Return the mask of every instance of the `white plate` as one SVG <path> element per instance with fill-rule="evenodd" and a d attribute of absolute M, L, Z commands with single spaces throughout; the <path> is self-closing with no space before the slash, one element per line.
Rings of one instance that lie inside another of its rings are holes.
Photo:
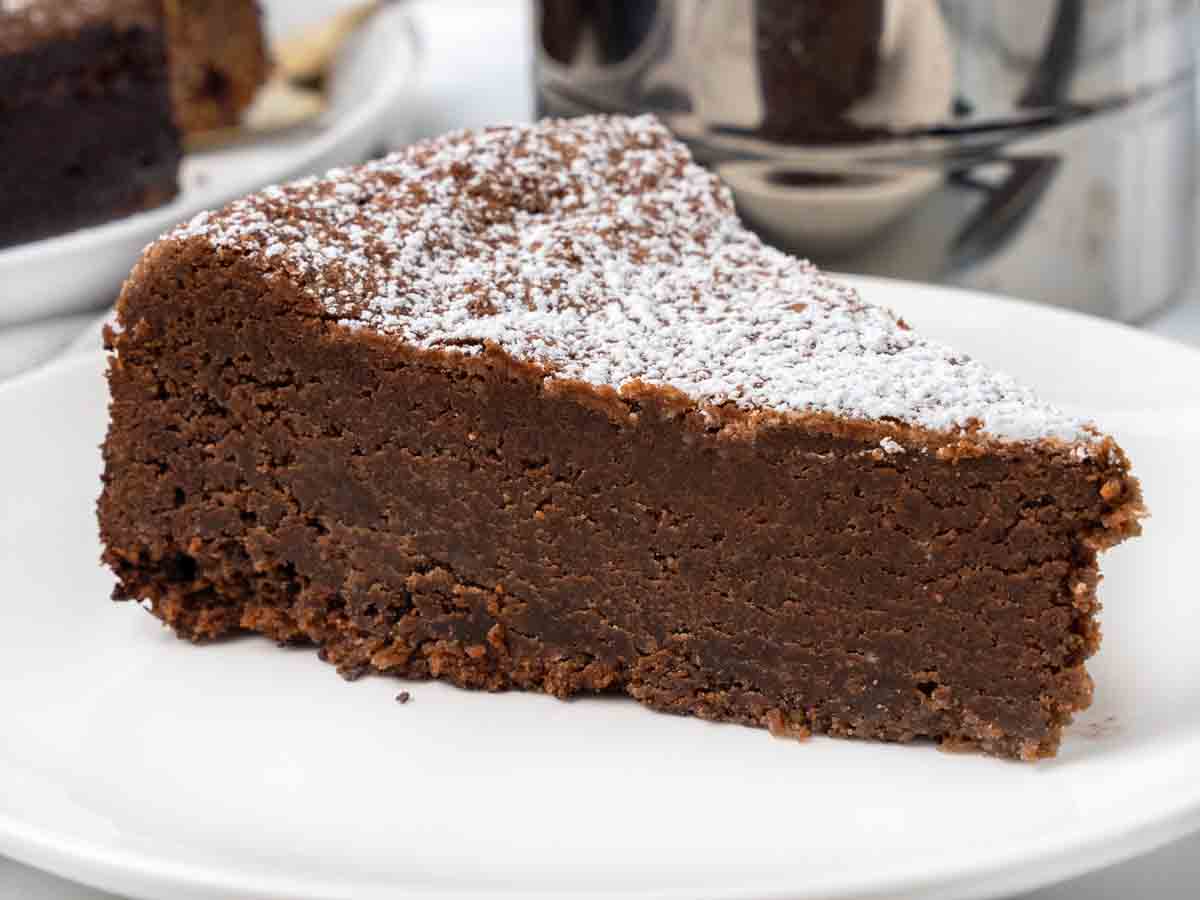
<path fill-rule="evenodd" d="M 270 183 L 365 159 L 386 134 L 415 75 L 418 56 L 415 35 L 406 13 L 399 7 L 383 11 L 346 46 L 331 75 L 331 105 L 320 125 L 292 135 L 249 145 L 186 156 L 180 175 L 181 192 L 170 204 L 94 227 L 0 250 L 0 325 L 100 307 L 111 303 L 142 248 L 170 227 L 201 210 L 214 207 Z M 276 0 L 264 4 L 271 33 L 283 32 L 304 21 L 317 20 L 346 4 L 339 0 L 299 3 Z"/>
<path fill-rule="evenodd" d="M 1193 583 L 1200 489 L 1193 470 L 1200 445 L 1199 353 L 1098 319 L 961 292 L 873 280 L 867 296 L 893 306 L 919 327 L 1031 381 L 1057 402 L 1092 411 L 1129 449 L 1153 511 L 1144 536 L 1105 557 L 1105 646 L 1093 663 L 1097 703 L 1070 732 L 1058 760 L 1032 765 L 939 753 L 930 746 L 901 747 L 817 738 L 802 745 L 760 731 L 662 715 L 618 699 L 559 700 L 523 694 L 489 695 L 377 677 L 349 685 L 305 649 L 281 650 L 258 638 L 194 647 L 176 640 L 144 611 L 106 601 L 112 579 L 99 566 L 94 510 L 106 398 L 98 353 L 57 365 L 0 388 L 0 416 L 10 438 L 0 445 L 0 730 L 0 853 L 128 896 L 151 898 L 529 897 L 812 898 L 846 897 L 969 898 L 1016 892 L 1130 857 L 1200 826 L 1200 608 Z M 392 701 L 402 687 L 414 693 L 407 706 Z"/>

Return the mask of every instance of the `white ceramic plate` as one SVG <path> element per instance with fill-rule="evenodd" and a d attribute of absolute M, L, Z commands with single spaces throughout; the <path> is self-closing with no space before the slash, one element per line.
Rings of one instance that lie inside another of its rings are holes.
<path fill-rule="evenodd" d="M 417 70 L 417 45 L 408 16 L 399 6 L 381 12 L 344 49 L 331 76 L 331 106 L 319 125 L 291 135 L 248 145 L 189 155 L 184 160 L 180 178 L 181 192 L 170 204 L 98 226 L 0 250 L 0 325 L 95 308 L 111 303 L 142 248 L 173 225 L 204 209 L 214 207 L 265 185 L 366 158 L 387 133 Z M 273 33 L 284 32 L 303 22 L 318 20 L 346 4 L 337 0 L 309 0 L 303 4 L 278 0 L 265 3 L 266 19 Z"/>
<path fill-rule="evenodd" d="M 892 305 L 918 327 L 1032 381 L 1052 400 L 1094 413 L 1130 451 L 1153 513 L 1143 538 L 1114 550 L 1105 560 L 1106 641 L 1093 666 L 1097 703 L 1070 732 L 1058 760 L 1032 765 L 940 753 L 929 746 L 899 747 L 816 738 L 804 744 L 772 739 L 765 732 L 655 714 L 628 700 L 481 694 L 378 678 L 347 684 L 306 649 L 283 650 L 251 638 L 198 648 L 181 643 L 135 606 L 109 604 L 110 576 L 100 568 L 93 508 L 106 412 L 99 353 L 58 364 L 1 388 L 0 503 L 0 853 L 124 895 L 144 898 L 583 897 L 674 898 L 973 898 L 1016 892 L 1127 858 L 1200 826 L 1200 607 L 1193 582 L 1200 486 L 1194 467 L 1200 448 L 1200 353 L 1082 316 L 961 292 L 875 281 L 865 283 L 869 298 Z M 407 706 L 392 701 L 402 687 L 414 694 Z"/>

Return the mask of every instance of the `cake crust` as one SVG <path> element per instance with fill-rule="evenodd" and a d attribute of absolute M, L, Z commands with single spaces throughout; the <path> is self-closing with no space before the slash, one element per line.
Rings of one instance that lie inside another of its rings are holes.
<path fill-rule="evenodd" d="M 376 671 L 488 689 L 525 688 L 559 695 L 619 690 L 657 709 L 766 727 L 778 734 L 820 733 L 901 741 L 923 738 L 1025 760 L 1053 755 L 1070 715 L 1091 701 L 1084 661 L 1098 647 L 1097 551 L 1137 532 L 1141 498 L 1121 449 L 1094 429 L 1042 404 L 1013 382 L 928 341 L 807 266 L 764 247 L 738 225 L 725 192 L 653 121 L 595 118 L 456 135 L 364 168 L 269 191 L 188 224 L 149 249 L 125 286 L 110 341 L 112 406 L 100 516 L 106 561 L 118 575 L 117 597 L 142 599 L 183 637 L 202 640 L 243 629 L 314 645 L 347 676 Z M 834 353 L 840 345 L 862 371 L 923 373 L 925 383 L 850 394 Z M 632 194 L 641 206 L 617 228 L 606 228 Z M 601 315 L 620 340 L 610 347 L 590 321 Z M 641 295 L 666 274 L 669 291 Z M 477 286 L 457 266 L 473 263 Z"/>

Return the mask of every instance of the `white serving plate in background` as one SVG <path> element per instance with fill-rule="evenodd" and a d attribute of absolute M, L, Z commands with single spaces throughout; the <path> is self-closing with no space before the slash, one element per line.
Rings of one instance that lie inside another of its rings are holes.
<path fill-rule="evenodd" d="M 381 11 L 346 45 L 331 75 L 331 106 L 319 125 L 281 138 L 185 156 L 180 177 L 180 194 L 169 204 L 115 221 L 0 250 L 0 326 L 98 308 L 111 304 L 142 248 L 162 233 L 201 210 L 214 207 L 266 185 L 362 160 L 377 149 L 402 111 L 404 98 L 419 68 L 416 35 L 407 13 L 399 5 Z M 269 29 L 274 36 L 303 23 L 319 20 L 347 4 L 338 0 L 309 0 L 303 3 L 269 0 L 263 4 Z"/>

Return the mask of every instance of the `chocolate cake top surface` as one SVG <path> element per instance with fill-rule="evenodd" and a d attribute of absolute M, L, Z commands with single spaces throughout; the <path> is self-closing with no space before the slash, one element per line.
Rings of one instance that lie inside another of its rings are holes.
<path fill-rule="evenodd" d="M 288 277 L 343 326 L 391 335 L 419 348 L 479 354 L 491 343 L 515 358 L 545 367 L 548 378 L 573 379 L 619 390 L 634 382 L 670 386 L 687 394 L 701 409 L 732 404 L 743 410 L 829 414 L 874 422 L 897 422 L 937 432 L 967 430 L 1001 441 L 1063 441 L 1084 455 L 1101 438 L 1091 426 L 1040 401 L 1028 388 L 937 342 L 923 339 L 887 310 L 865 303 L 853 289 L 763 242 L 736 217 L 730 192 L 652 117 L 588 117 L 453 133 L 366 164 L 262 191 L 211 213 L 202 213 L 163 238 L 169 242 L 203 240 L 219 253 L 238 253 L 254 261 L 268 278 Z"/>
<path fill-rule="evenodd" d="M 161 23 L 161 7 L 157 0 L 0 0 L 0 52 L 19 52 L 49 40 L 66 38 L 83 29 L 99 25 L 109 25 L 120 31 L 126 31 L 136 27 L 155 28 Z"/>

